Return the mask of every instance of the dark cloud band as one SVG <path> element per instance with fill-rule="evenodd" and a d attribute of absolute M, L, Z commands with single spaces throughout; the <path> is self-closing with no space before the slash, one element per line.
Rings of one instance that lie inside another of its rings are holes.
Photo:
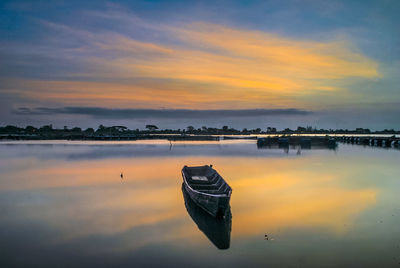
<path fill-rule="evenodd" d="M 232 110 L 203 110 L 181 109 L 115 109 L 96 107 L 63 107 L 57 108 L 39 107 L 33 108 L 21 107 L 13 111 L 15 114 L 22 115 L 55 115 L 59 114 L 84 115 L 100 118 L 130 119 L 137 118 L 205 118 L 228 117 L 243 117 L 262 116 L 303 115 L 308 115 L 313 112 L 310 111 L 292 108 L 286 109 L 254 109 Z"/>

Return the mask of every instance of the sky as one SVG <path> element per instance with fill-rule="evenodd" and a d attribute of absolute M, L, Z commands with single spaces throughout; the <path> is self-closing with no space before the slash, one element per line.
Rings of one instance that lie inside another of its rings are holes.
<path fill-rule="evenodd" d="M 217 127 L 254 128 L 311 126 L 319 128 L 341 128 L 400 129 L 400 0 L 331 1 L 300 0 L 274 1 L 19 1 L 5 1 L 0 2 L 0 125 L 14 124 L 19 126 L 52 124 L 56 127 L 70 126 L 95 127 L 99 125 L 125 125 L 131 129 L 144 128 L 146 124 L 155 124 L 161 128 L 184 128 L 190 125 Z"/>

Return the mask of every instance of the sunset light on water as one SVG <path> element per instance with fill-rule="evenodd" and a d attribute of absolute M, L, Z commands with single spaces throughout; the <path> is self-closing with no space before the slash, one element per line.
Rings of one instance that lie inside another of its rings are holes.
<path fill-rule="evenodd" d="M 2 0 L 0 6 L 0 267 L 343 267 L 398 267 L 400 263 L 399 201 L 400 105 L 400 1 L 312 0 L 197 1 L 153 0 L 62 1 Z"/>

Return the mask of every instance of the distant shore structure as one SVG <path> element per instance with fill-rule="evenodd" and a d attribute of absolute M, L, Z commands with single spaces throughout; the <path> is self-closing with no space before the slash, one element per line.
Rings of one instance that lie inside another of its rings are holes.
<path fill-rule="evenodd" d="M 147 140 L 168 140 L 172 147 L 172 142 L 187 141 L 204 141 L 237 140 L 241 139 L 246 140 L 257 140 L 258 147 L 263 147 L 274 144 L 282 146 L 289 145 L 300 145 L 304 148 L 321 144 L 333 147 L 338 142 L 384 147 L 399 147 L 400 132 L 393 129 L 372 132 L 368 129 L 361 128 L 357 128 L 353 130 L 344 130 L 340 129 L 334 130 L 318 129 L 310 127 L 298 127 L 295 131 L 288 128 L 280 131 L 268 126 L 264 132 L 259 128 L 238 130 L 224 126 L 221 128 L 209 128 L 204 126 L 197 129 L 192 126 L 182 129 L 173 130 L 171 129 L 160 129 L 154 125 L 146 125 L 146 130 L 131 130 L 124 126 L 116 126 L 108 127 L 101 125 L 96 130 L 88 127 L 85 131 L 78 127 L 57 129 L 50 124 L 37 128 L 30 126 L 24 128 L 8 125 L 0 128 L 0 141 L 15 140 L 63 140 L 84 141 L 88 140 L 97 141 L 124 141 Z"/>

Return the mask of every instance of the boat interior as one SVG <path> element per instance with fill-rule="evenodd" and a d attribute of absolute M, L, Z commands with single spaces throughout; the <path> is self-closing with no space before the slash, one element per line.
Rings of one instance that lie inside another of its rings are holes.
<path fill-rule="evenodd" d="M 198 167 L 185 167 L 184 170 L 185 176 L 189 185 L 195 190 L 205 193 L 214 194 L 224 194 L 228 195 L 231 190 L 230 186 L 229 186 L 217 172 L 209 166 L 202 166 Z"/>

